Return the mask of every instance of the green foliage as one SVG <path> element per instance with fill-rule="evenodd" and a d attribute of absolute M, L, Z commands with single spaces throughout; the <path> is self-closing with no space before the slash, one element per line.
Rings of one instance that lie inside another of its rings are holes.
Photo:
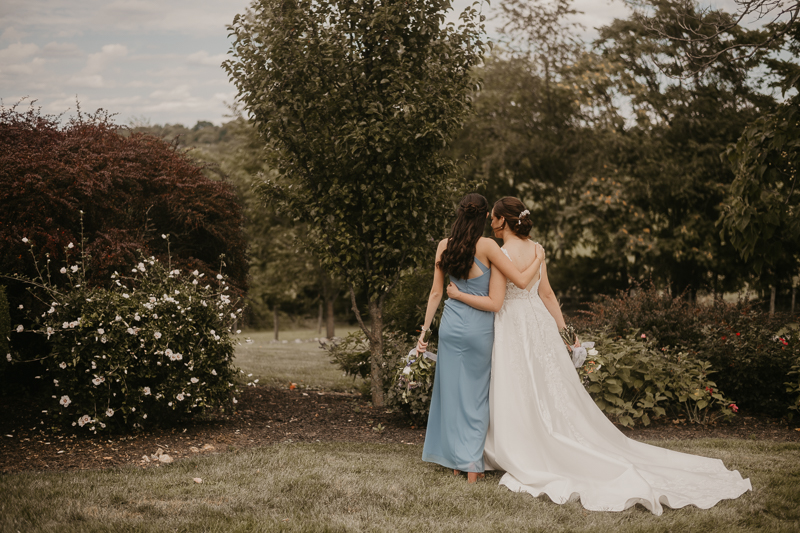
<path fill-rule="evenodd" d="M 9 303 L 6 296 L 6 290 L 5 286 L 0 285 L 0 356 L 7 354 L 9 355 L 5 359 L 10 358 L 10 352 L 9 341 L 11 333 L 11 322 L 9 310 Z M 0 365 L 4 365 L 4 361 L 0 360 Z"/>
<path fill-rule="evenodd" d="M 696 359 L 685 353 L 659 347 L 653 342 L 634 335 L 612 338 L 602 335 L 596 339 L 598 354 L 590 357 L 579 371 L 588 391 L 599 408 L 625 426 L 632 426 L 638 421 L 648 426 L 651 418 L 663 416 L 668 412 L 674 416 L 684 415 L 691 422 L 704 424 L 720 417 L 730 417 L 737 408 L 717 387 L 707 376 L 712 372 L 710 363 Z"/>
<path fill-rule="evenodd" d="M 787 375 L 789 377 L 790 381 L 783 383 L 786 387 L 786 392 L 790 394 L 794 397 L 794 402 L 788 407 L 792 411 L 800 411 L 800 361 L 797 364 L 793 365 L 790 371 Z M 794 413 L 790 413 L 791 416 Z"/>
<path fill-rule="evenodd" d="M 332 364 L 336 365 L 346 374 L 354 377 L 358 376 L 366 380 L 370 380 L 372 376 L 371 365 L 371 353 L 370 344 L 363 331 L 357 330 L 338 342 L 329 342 L 323 346 L 328 353 Z M 384 393 L 389 389 L 390 381 L 383 378 L 391 378 L 398 363 L 407 353 L 413 342 L 408 334 L 384 330 L 383 346 L 384 350 L 383 357 L 384 364 L 381 368 L 381 381 Z M 366 391 L 361 392 L 367 395 Z"/>
<path fill-rule="evenodd" d="M 620 294 L 614 297 L 606 296 L 590 305 L 590 310 L 577 320 L 584 329 L 595 330 L 607 328 L 613 336 L 626 336 L 639 330 L 659 348 L 676 349 L 685 352 L 687 357 L 710 362 L 715 373 L 715 380 L 721 389 L 736 399 L 739 406 L 751 412 L 768 413 L 779 417 L 794 400 L 781 386 L 794 363 L 800 355 L 797 327 L 788 316 L 778 314 L 771 316 L 746 299 L 741 299 L 735 303 L 716 301 L 709 305 L 690 305 L 681 297 L 672 297 L 651 285 Z"/>
<path fill-rule="evenodd" d="M 32 326 L 26 331 L 46 337 L 46 353 L 37 358 L 43 362 L 42 382 L 52 398 L 45 412 L 54 423 L 65 427 L 76 426 L 95 433 L 138 428 L 187 418 L 196 413 L 229 403 L 234 390 L 235 370 L 232 365 L 234 343 L 231 333 L 242 312 L 231 300 L 228 283 L 220 273 L 213 287 L 202 273 L 182 271 L 154 258 L 143 258 L 127 275 L 114 273 L 108 289 L 86 284 L 86 253 L 76 257 L 67 249 L 65 254 L 69 261 L 60 271 L 67 279 L 67 284 L 57 287 L 50 280 L 50 261 L 44 266 L 37 280 L 18 278 L 31 286 L 30 292 L 50 308 L 39 316 L 29 316 Z M 26 333 L 25 327 L 18 325 L 15 332 Z M 13 364 L 25 364 L 28 360 L 18 358 Z"/>
<path fill-rule="evenodd" d="M 484 48 L 482 18 L 473 5 L 462 12 L 460 26 L 442 25 L 450 0 L 417 0 L 382 2 L 375 0 L 259 0 L 243 15 L 237 15 L 230 27 L 233 59 L 223 64 L 238 90 L 238 96 L 264 139 L 268 139 L 274 177 L 266 180 L 258 189 L 266 201 L 294 219 L 308 224 L 308 243 L 327 270 L 340 274 L 353 294 L 356 286 L 367 292 L 371 328 L 359 320 L 370 343 L 373 400 L 382 406 L 382 314 L 385 297 L 404 271 L 419 264 L 417 251 L 435 237 L 440 238 L 450 210 L 450 195 L 460 187 L 455 177 L 456 164 L 442 152 L 469 112 L 475 84 L 471 71 L 481 60 Z"/>
<path fill-rule="evenodd" d="M 791 276 L 798 273 L 797 265 L 800 260 L 800 190 L 796 192 L 800 159 L 800 95 L 795 95 L 790 101 L 780 106 L 776 112 L 760 117 L 745 129 L 737 143 L 728 147 L 725 155 L 736 176 L 731 186 L 729 195 L 719 219 L 724 234 L 745 259 L 752 258 L 754 270 L 759 274 L 766 265 L 771 274 L 787 270 Z"/>
<path fill-rule="evenodd" d="M 421 422 L 426 421 L 429 413 L 434 382 L 436 362 L 414 353 L 413 355 L 406 355 L 400 358 L 390 385 L 387 396 L 387 405 L 398 409 L 413 420 Z"/>

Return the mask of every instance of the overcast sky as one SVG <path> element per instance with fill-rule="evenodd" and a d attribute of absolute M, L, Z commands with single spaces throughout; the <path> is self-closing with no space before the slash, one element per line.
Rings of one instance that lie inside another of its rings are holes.
<path fill-rule="evenodd" d="M 226 104 L 234 101 L 235 89 L 220 66 L 229 48 L 226 25 L 249 4 L 248 0 L 0 0 L 0 95 L 3 105 L 12 105 L 24 97 L 36 99 L 46 113 L 74 113 L 76 97 L 84 111 L 93 111 L 100 107 L 117 114 L 116 122 L 124 124 L 134 121 L 148 121 L 152 124 L 179 123 L 192 127 L 199 119 L 219 124 L 227 120 Z M 575 0 L 574 7 L 585 13 L 577 19 L 588 27 L 589 38 L 595 33 L 591 30 L 626 15 L 626 9 L 620 0 Z M 455 12 L 460 12 L 472 0 L 454 0 Z"/>

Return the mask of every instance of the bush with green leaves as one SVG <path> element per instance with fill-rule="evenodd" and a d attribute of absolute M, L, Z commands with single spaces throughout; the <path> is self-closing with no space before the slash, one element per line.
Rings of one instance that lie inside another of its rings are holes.
<path fill-rule="evenodd" d="M 648 426 L 652 418 L 666 415 L 685 416 L 689 421 L 704 424 L 719 417 L 731 417 L 738 408 L 733 402 L 727 399 L 708 376 L 712 372 L 710 363 L 698 360 L 683 352 L 658 347 L 656 343 L 635 335 L 613 338 L 599 334 L 596 339 L 598 354 L 589 357 L 579 371 L 585 385 L 598 407 L 622 425 L 632 426 L 638 421 Z"/>
<path fill-rule="evenodd" d="M 39 316 L 30 316 L 32 327 L 15 326 L 16 334 L 35 333 L 45 337 L 47 352 L 40 355 L 44 372 L 40 377 L 51 398 L 45 411 L 54 424 L 94 432 L 127 430 L 184 419 L 204 410 L 236 402 L 233 329 L 242 312 L 231 298 L 228 284 L 221 272 L 211 281 L 198 271 L 182 271 L 154 258 L 144 258 L 124 274 L 114 273 L 108 288 L 85 284 L 86 254 L 74 254 L 71 242 L 66 251 L 67 263 L 58 271 L 68 278 L 68 284 L 52 284 L 49 259 L 36 280 L 21 279 L 29 284 L 31 293 L 50 308 Z M 30 362 L 16 357 L 15 364 Z"/>
<path fill-rule="evenodd" d="M 337 342 L 326 343 L 325 348 L 331 359 L 331 363 L 338 366 L 346 375 L 363 378 L 365 384 L 361 391 L 365 396 L 369 396 L 371 392 L 371 383 L 370 346 L 365 334 L 359 329 Z M 399 361 L 408 351 L 413 343 L 408 335 L 384 330 L 383 344 L 384 348 L 382 373 L 384 378 L 383 383 L 384 394 L 389 390 L 390 380 Z"/>
<path fill-rule="evenodd" d="M 612 296 L 607 296 L 590 305 L 590 310 L 575 321 L 581 329 L 590 331 L 607 329 L 613 336 L 626 336 L 635 331 L 643 333 L 654 342 L 656 347 L 683 351 L 687 357 L 711 363 L 719 387 L 737 400 L 738 406 L 752 413 L 762 413 L 778 416 L 784 415 L 794 399 L 783 385 L 792 366 L 800 357 L 800 334 L 794 318 L 785 314 L 770 315 L 745 297 L 734 303 L 715 301 L 708 305 L 691 305 L 679 296 L 674 298 L 650 285 Z"/>
<path fill-rule="evenodd" d="M 787 375 L 790 381 L 784 383 L 787 393 L 793 397 L 794 401 L 789 407 L 790 411 L 800 411 L 800 360 L 791 368 Z M 789 419 L 793 418 L 794 413 L 793 412 L 789 414 Z"/>

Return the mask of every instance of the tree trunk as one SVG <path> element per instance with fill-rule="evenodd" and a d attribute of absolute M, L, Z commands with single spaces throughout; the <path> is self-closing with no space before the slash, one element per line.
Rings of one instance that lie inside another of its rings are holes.
<path fill-rule="evenodd" d="M 326 300 L 326 334 L 327 338 L 332 339 L 335 335 L 335 324 L 334 305 L 336 298 L 336 294 L 334 294 L 332 298 Z"/>
<path fill-rule="evenodd" d="M 792 289 L 791 306 L 790 311 L 792 315 L 795 313 L 796 290 L 796 286 L 793 286 Z"/>
<path fill-rule="evenodd" d="M 279 340 L 279 307 L 276 303 L 273 309 L 274 332 L 274 339 L 275 341 Z"/>
<path fill-rule="evenodd" d="M 771 285 L 770 288 L 770 303 L 769 316 L 773 316 L 775 312 L 776 290 L 776 289 L 775 285 Z"/>
<path fill-rule="evenodd" d="M 323 321 L 323 313 L 324 305 L 321 299 L 319 303 L 318 316 L 318 335 L 321 335 L 322 331 Z"/>
<path fill-rule="evenodd" d="M 383 358 L 382 315 L 382 305 L 377 301 L 369 301 L 369 311 L 372 322 L 371 327 L 370 352 L 371 352 L 371 382 L 372 402 L 374 407 L 384 407 L 383 378 L 383 368 L 384 362 Z"/>

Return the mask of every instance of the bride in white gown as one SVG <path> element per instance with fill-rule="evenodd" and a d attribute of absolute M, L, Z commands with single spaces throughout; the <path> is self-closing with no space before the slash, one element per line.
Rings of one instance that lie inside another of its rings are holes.
<path fill-rule="evenodd" d="M 451 283 L 448 295 L 476 308 L 496 312 L 489 399 L 490 421 L 484 454 L 487 469 L 506 471 L 499 483 L 513 490 L 539 496 L 545 494 L 554 502 L 560 504 L 579 499 L 585 509 L 600 511 L 621 511 L 639 503 L 656 515 L 663 513 L 662 505 L 677 509 L 690 504 L 706 510 L 724 499 L 733 499 L 752 489 L 749 479 L 743 479 L 738 471 L 728 471 L 721 460 L 691 455 L 641 443 L 624 436 L 606 417 L 583 387 L 559 333 L 564 324 L 559 305 L 547 280 L 545 264 L 526 291 L 508 283 L 505 291 L 490 291 L 489 297 L 463 294 Z M 492 215 L 492 229 L 504 242 L 503 251 L 521 270 L 534 260 L 534 243 L 527 238 L 532 226 L 528 212 L 518 199 L 507 197 L 496 202 Z M 503 275 L 492 267 L 492 277 Z"/>

